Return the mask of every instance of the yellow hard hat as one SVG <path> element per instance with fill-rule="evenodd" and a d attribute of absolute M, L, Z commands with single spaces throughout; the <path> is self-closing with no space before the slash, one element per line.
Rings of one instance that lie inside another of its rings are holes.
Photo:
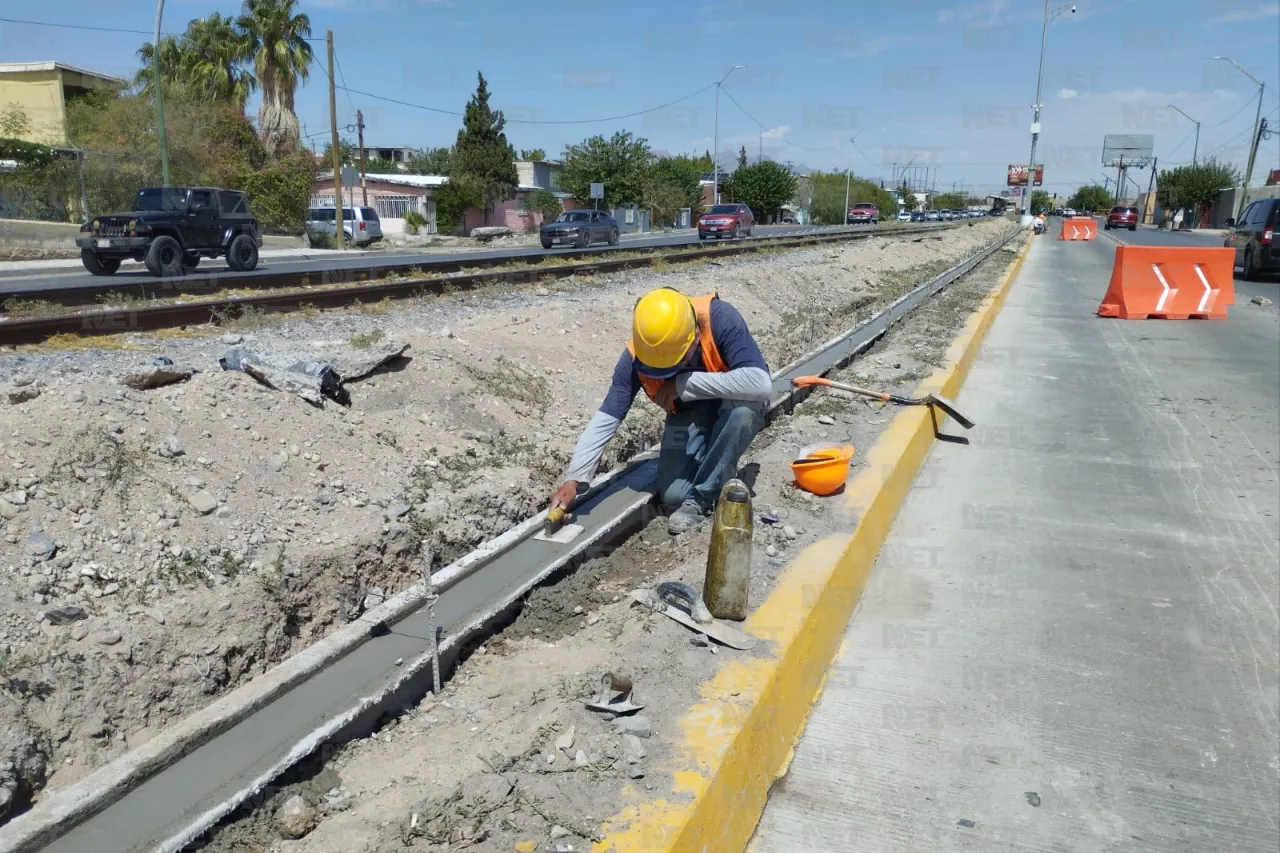
<path fill-rule="evenodd" d="M 685 295 L 671 288 L 658 288 L 642 296 L 636 304 L 633 316 L 632 342 L 636 359 L 641 365 L 654 371 L 665 371 L 679 366 L 686 357 L 696 337 L 696 316 L 691 300 Z"/>

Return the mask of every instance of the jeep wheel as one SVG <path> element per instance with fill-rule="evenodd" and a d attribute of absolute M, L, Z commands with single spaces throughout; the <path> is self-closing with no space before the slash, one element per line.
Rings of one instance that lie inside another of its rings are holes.
<path fill-rule="evenodd" d="M 258 248 L 253 238 L 245 234 L 240 234 L 234 238 L 227 252 L 227 262 L 231 269 L 237 271 L 251 271 L 256 268 L 258 261 Z"/>
<path fill-rule="evenodd" d="M 610 234 L 608 242 L 608 245 L 612 246 L 616 246 L 618 244 L 620 237 L 619 231 L 615 228 Z"/>
<path fill-rule="evenodd" d="M 177 277 L 183 275 L 184 269 L 182 261 L 183 253 L 178 241 L 172 237 L 161 235 L 152 240 L 145 255 L 145 265 L 152 275 L 162 277 Z"/>
<path fill-rule="evenodd" d="M 183 260 L 183 266 L 188 270 L 194 270 L 198 265 L 200 261 L 200 255 L 193 253 L 185 253 Z"/>
<path fill-rule="evenodd" d="M 1245 281 L 1259 281 L 1261 276 L 1261 272 L 1252 244 L 1246 248 L 1244 255 L 1242 269 L 1242 276 Z"/>
<path fill-rule="evenodd" d="M 88 249 L 81 249 L 81 256 L 82 263 L 86 270 L 94 275 L 100 276 L 111 275 L 117 272 L 121 262 L 119 258 L 99 258 L 96 253 Z"/>

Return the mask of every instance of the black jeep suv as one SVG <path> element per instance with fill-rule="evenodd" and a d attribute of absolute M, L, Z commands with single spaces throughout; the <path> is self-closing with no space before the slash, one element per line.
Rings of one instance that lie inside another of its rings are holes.
<path fill-rule="evenodd" d="M 165 277 L 179 276 L 196 267 L 201 257 L 212 258 L 225 255 L 232 270 L 249 271 L 256 267 L 263 236 L 244 193 L 213 188 L 152 187 L 139 190 L 131 212 L 96 217 L 81 228 L 81 234 L 76 240 L 84 267 L 95 276 L 115 274 L 124 258 L 142 261 L 153 275 Z"/>

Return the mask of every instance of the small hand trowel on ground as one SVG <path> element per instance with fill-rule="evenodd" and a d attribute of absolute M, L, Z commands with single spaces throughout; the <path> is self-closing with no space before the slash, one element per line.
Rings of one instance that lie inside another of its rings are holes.
<path fill-rule="evenodd" d="M 820 376 L 802 376 L 793 378 L 792 383 L 798 387 L 824 386 L 898 405 L 911 406 L 923 405 L 939 409 L 949 416 L 966 429 L 971 429 L 974 425 L 974 421 L 963 414 L 953 402 L 946 398 L 932 393 L 920 398 L 909 398 L 862 388 L 844 383 L 836 382 Z"/>
<path fill-rule="evenodd" d="M 532 538 L 536 540 L 564 544 L 570 542 L 583 532 L 585 528 L 581 525 L 565 523 L 573 518 L 564 509 L 557 507 L 548 511 L 542 530 Z"/>
<path fill-rule="evenodd" d="M 687 584 L 676 582 L 665 582 L 652 589 L 639 589 L 631 592 L 631 598 L 655 612 L 660 613 L 724 646 L 741 650 L 751 650 L 756 642 L 754 638 L 714 619 L 695 590 Z"/>
<path fill-rule="evenodd" d="M 634 703 L 632 698 L 633 684 L 631 678 L 623 674 L 607 673 L 602 678 L 601 693 L 593 700 L 586 703 L 586 707 L 591 710 L 608 714 L 623 715 L 640 710 L 645 706 Z"/>

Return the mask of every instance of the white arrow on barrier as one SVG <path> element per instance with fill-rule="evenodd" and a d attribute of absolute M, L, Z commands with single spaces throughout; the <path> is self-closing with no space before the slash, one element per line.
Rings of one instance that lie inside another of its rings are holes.
<path fill-rule="evenodd" d="M 1073 235 L 1072 239 L 1078 239 L 1079 232 L 1078 228 L 1074 225 L 1072 225 Z"/>
<path fill-rule="evenodd" d="M 1203 272 L 1200 264 L 1192 264 L 1204 288 L 1204 293 L 1199 303 L 1198 308 L 1198 312 L 1204 312 L 1211 296 L 1216 296 L 1218 291 L 1212 288 Z"/>
<path fill-rule="evenodd" d="M 1158 301 L 1155 310 L 1157 314 L 1163 312 L 1165 304 L 1171 292 L 1171 289 L 1158 265 L 1153 262 L 1152 268 L 1157 278 L 1163 289 L 1163 293 Z"/>

